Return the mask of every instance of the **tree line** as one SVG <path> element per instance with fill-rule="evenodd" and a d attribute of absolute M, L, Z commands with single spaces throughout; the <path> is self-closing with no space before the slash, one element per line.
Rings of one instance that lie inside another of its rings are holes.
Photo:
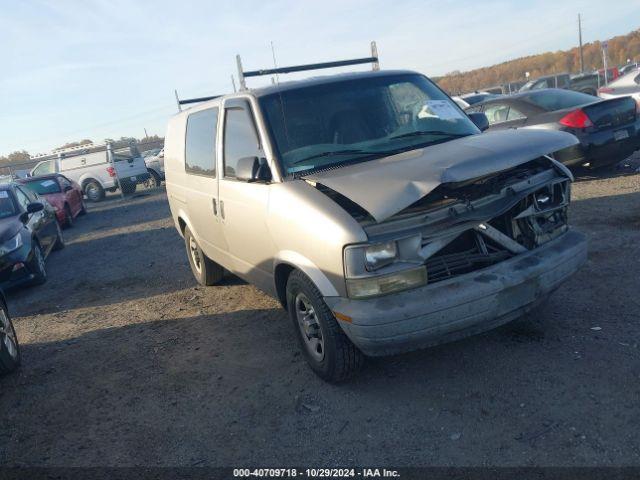
<path fill-rule="evenodd" d="M 568 50 L 544 53 L 516 59 L 491 66 L 464 72 L 454 71 L 435 80 L 445 90 L 452 94 L 459 94 L 516 81 L 526 80 L 525 73 L 529 72 L 531 79 L 550 74 L 561 73 L 580 73 L 580 60 L 579 47 Z M 640 28 L 625 35 L 614 37 L 608 41 L 608 67 L 627 64 L 627 60 L 640 61 Z M 601 69 L 603 65 L 602 42 L 597 41 L 583 45 L 584 68 L 585 72 Z"/>

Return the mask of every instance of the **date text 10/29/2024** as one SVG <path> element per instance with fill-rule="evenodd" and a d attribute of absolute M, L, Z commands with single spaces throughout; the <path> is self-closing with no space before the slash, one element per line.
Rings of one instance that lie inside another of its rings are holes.
<path fill-rule="evenodd" d="M 364 468 L 360 469 L 348 468 L 344 469 L 336 468 L 309 468 L 305 469 L 287 468 L 262 468 L 252 469 L 241 468 L 237 469 L 233 469 L 233 476 L 237 478 L 259 477 L 266 478 L 296 478 L 294 477 L 306 478 L 400 478 L 399 472 L 395 470 L 374 468 Z"/>

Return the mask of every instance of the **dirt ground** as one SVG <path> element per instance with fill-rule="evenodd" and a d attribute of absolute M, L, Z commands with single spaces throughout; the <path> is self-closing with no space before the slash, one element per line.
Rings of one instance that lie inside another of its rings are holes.
<path fill-rule="evenodd" d="M 49 279 L 45 285 L 10 293 L 10 307 L 23 348 L 23 366 L 17 373 L 0 379 L 0 464 L 18 466 L 296 466 L 640 465 L 640 241 L 640 175 L 618 173 L 580 180 L 573 186 L 572 224 L 587 234 L 591 243 L 588 264 L 553 295 L 547 305 L 533 317 L 469 339 L 410 354 L 370 360 L 359 378 L 339 386 L 323 383 L 307 368 L 299 352 L 289 320 L 276 301 L 232 276 L 222 286 L 201 288 L 192 279 L 182 241 L 170 220 L 166 194 L 161 190 L 121 201 L 116 196 L 94 207 L 67 232 L 68 248 L 49 257 Z"/>

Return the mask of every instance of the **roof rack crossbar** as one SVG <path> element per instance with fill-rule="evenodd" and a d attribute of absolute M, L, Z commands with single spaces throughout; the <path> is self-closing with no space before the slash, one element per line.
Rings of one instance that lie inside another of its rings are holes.
<path fill-rule="evenodd" d="M 221 97 L 221 95 L 216 95 L 214 96 L 210 96 L 202 97 L 187 99 L 180 100 L 178 101 L 179 105 L 182 105 L 196 103 L 202 102 L 215 99 Z"/>
<path fill-rule="evenodd" d="M 367 57 L 365 58 L 346 60 L 311 64 L 277 68 L 251 71 L 244 72 L 244 77 L 255 77 L 259 76 L 283 73 L 288 73 L 312 70 L 338 67 L 378 62 L 378 57 Z"/>
<path fill-rule="evenodd" d="M 254 77 L 274 74 L 298 72 L 338 67 L 371 63 L 373 70 L 379 70 L 379 61 L 377 47 L 375 41 L 372 41 L 370 46 L 371 50 L 371 56 L 369 57 L 329 62 L 293 66 L 259 70 L 249 71 L 243 71 L 242 63 L 239 55 L 236 56 L 240 89 L 245 90 L 246 88 L 245 77 Z"/>

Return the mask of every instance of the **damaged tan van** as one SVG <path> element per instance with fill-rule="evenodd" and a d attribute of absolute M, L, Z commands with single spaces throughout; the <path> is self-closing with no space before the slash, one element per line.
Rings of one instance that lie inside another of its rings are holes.
<path fill-rule="evenodd" d="M 487 121 L 480 113 L 470 118 L 428 78 L 415 72 L 373 70 L 277 84 L 204 100 L 175 115 L 169 122 L 164 150 L 168 198 L 176 227 L 185 240 L 186 251 L 194 276 L 202 285 L 215 285 L 227 270 L 276 297 L 289 314 L 299 343 L 311 368 L 324 379 L 339 382 L 359 370 L 365 356 L 387 355 L 422 348 L 491 329 L 526 313 L 542 301 L 586 261 L 586 238 L 567 224 L 572 175 L 552 154 L 578 143 L 574 136 L 563 132 L 519 130 L 480 134 Z"/>

